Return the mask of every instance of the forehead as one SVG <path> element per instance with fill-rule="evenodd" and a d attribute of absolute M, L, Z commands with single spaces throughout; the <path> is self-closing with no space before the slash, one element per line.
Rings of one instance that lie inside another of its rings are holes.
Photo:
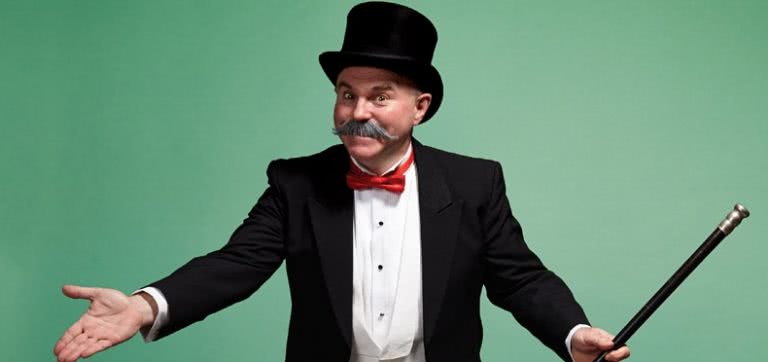
<path fill-rule="evenodd" d="M 394 72 L 381 68 L 358 66 L 344 68 L 337 78 L 336 84 L 337 88 L 343 86 L 355 88 L 388 87 L 399 89 L 416 89 L 412 81 Z"/>

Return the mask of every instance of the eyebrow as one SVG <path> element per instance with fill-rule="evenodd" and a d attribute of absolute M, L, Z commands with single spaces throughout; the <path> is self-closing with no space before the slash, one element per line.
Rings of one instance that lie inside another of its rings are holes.
<path fill-rule="evenodd" d="M 385 82 L 383 83 L 375 86 L 370 89 L 378 92 L 394 90 L 394 85 L 390 82 Z M 341 81 L 337 84 L 336 89 L 343 87 L 347 88 L 352 89 L 351 85 L 343 81 Z"/>

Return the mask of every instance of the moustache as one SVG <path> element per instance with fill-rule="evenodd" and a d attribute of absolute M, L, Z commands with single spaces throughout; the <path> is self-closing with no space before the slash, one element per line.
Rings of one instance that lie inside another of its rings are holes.
<path fill-rule="evenodd" d="M 338 136 L 345 135 L 367 137 L 389 141 L 398 139 L 398 137 L 389 133 L 382 127 L 378 123 L 375 119 L 369 119 L 364 121 L 348 120 L 340 126 L 332 129 L 332 133 Z"/>

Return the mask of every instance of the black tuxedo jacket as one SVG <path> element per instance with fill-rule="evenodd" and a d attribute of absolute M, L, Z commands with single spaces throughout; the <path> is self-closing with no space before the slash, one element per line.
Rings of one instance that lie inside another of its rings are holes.
<path fill-rule="evenodd" d="M 192 260 L 171 275 L 151 285 L 162 291 L 168 301 L 170 320 L 160 331 L 161 338 L 247 297 L 257 290 L 285 260 L 292 305 L 286 354 L 287 361 L 349 361 L 352 341 L 352 238 L 353 192 L 346 186 L 345 175 L 349 167 L 349 155 L 341 144 L 311 156 L 271 162 L 267 170 L 269 186 L 242 224 L 222 249 Z M 520 226 L 513 217 L 507 200 L 501 166 L 496 162 L 465 157 L 424 146 L 414 140 L 413 149 L 418 176 L 421 231 L 424 342 L 427 361 L 479 361 L 482 333 L 480 314 L 480 294 L 484 286 L 492 303 L 512 313 L 516 320 L 565 360 L 569 357 L 564 342 L 570 328 L 588 320 L 564 283 L 543 265 L 525 244 Z"/>

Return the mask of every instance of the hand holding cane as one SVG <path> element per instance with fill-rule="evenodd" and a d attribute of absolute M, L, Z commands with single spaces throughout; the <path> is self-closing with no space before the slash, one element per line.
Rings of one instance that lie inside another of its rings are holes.
<path fill-rule="evenodd" d="M 710 253 L 717 245 L 739 225 L 742 220 L 750 215 L 749 211 L 740 204 L 736 204 L 734 208 L 702 244 L 667 281 L 613 339 L 615 350 L 626 344 L 629 339 L 655 311 L 676 289 L 688 276 Z M 592 362 L 604 362 L 606 355 L 611 351 L 604 351 Z"/>

